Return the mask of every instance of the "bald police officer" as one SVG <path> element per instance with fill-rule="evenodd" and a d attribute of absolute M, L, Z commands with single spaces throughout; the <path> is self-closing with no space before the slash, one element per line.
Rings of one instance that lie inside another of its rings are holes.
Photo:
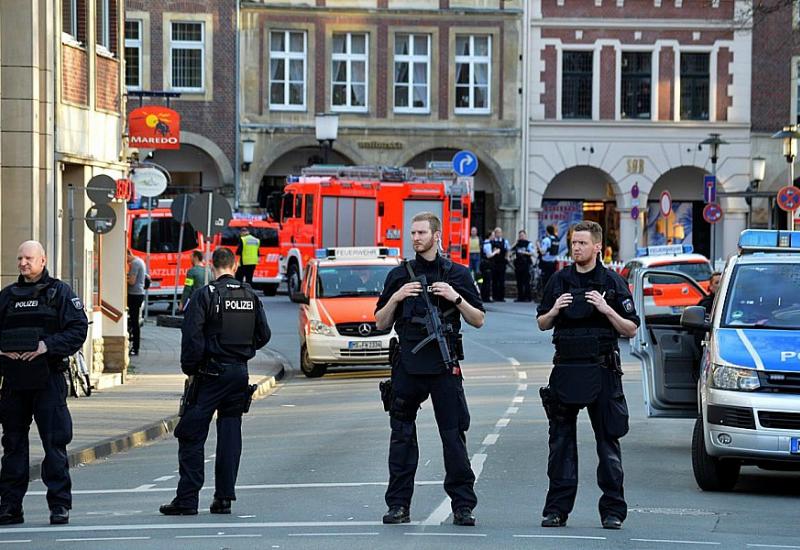
<path fill-rule="evenodd" d="M 193 294 L 186 311 L 182 329 L 181 369 L 191 378 L 183 397 L 182 416 L 174 432 L 179 442 L 179 479 L 176 496 L 171 502 L 160 507 L 160 513 L 167 515 L 197 515 L 200 490 L 204 482 L 204 447 L 213 413 L 217 413 L 217 439 L 215 469 L 215 494 L 209 511 L 214 514 L 231 514 L 231 501 L 236 499 L 234 488 L 238 472 L 242 446 L 241 426 L 242 416 L 248 409 L 255 387 L 248 384 L 247 362 L 269 341 L 271 334 L 262 304 L 250 287 L 234 278 L 236 258 L 228 248 L 215 249 L 212 259 L 213 282 Z"/>
<path fill-rule="evenodd" d="M 3 448 L 2 467 L 0 471 L 0 525 L 17 524 L 24 522 L 22 504 L 29 482 L 29 430 L 32 420 L 36 421 L 45 454 L 41 470 L 42 480 L 46 485 L 51 524 L 68 524 L 71 505 L 71 483 L 66 447 L 72 438 L 72 420 L 66 404 L 67 387 L 63 373 L 66 360 L 80 349 L 86 339 L 89 324 L 81 301 L 67 284 L 49 275 L 44 247 L 37 241 L 26 241 L 19 247 L 17 256 L 19 280 L 0 292 L 0 364 L 3 380 L 0 396 L 0 415 L 3 431 L 2 444 Z"/>

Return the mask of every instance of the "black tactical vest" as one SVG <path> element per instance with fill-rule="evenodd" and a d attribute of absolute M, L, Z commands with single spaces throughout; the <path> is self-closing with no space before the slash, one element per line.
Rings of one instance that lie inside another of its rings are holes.
<path fill-rule="evenodd" d="M 217 338 L 219 344 L 224 347 L 231 346 L 237 347 L 253 345 L 253 338 L 256 320 L 256 303 L 258 299 L 250 288 L 231 278 L 210 282 L 211 300 L 211 307 L 209 329 L 209 335 Z"/>
<path fill-rule="evenodd" d="M 514 249 L 516 253 L 514 261 L 515 267 L 520 268 L 528 267 L 532 262 L 532 258 L 524 253 L 528 252 L 530 241 L 523 239 L 519 239 L 515 244 Z"/>
<path fill-rule="evenodd" d="M 490 259 L 492 262 L 498 265 L 504 265 L 506 261 L 506 251 L 507 253 L 506 243 L 505 239 L 493 239 L 490 241 L 492 250 L 497 249 L 501 251 Z"/>

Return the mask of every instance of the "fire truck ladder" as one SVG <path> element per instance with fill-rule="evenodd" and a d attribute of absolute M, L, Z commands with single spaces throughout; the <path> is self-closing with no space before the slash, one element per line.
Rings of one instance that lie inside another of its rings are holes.
<path fill-rule="evenodd" d="M 462 195 L 450 194 L 448 198 L 449 204 L 449 225 L 448 229 L 449 235 L 449 251 L 450 258 L 464 258 L 463 253 L 464 222 L 463 213 L 463 204 Z"/>
<path fill-rule="evenodd" d="M 314 165 L 314 166 L 303 168 L 301 172 L 302 176 L 309 177 L 328 177 L 340 179 L 346 179 L 357 180 L 361 179 L 391 182 L 399 182 L 412 181 L 415 176 L 413 168 L 407 167 L 393 167 L 372 165 L 366 166 L 348 166 Z"/>

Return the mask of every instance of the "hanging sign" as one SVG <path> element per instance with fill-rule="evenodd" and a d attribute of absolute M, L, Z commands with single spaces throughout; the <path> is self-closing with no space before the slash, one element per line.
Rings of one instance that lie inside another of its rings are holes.
<path fill-rule="evenodd" d="M 128 123 L 129 129 L 129 147 L 153 149 L 180 149 L 180 114 L 170 108 L 154 105 L 150 105 L 134 109 L 129 115 Z"/>
<path fill-rule="evenodd" d="M 135 192 L 144 197 L 156 197 L 162 194 L 166 190 L 169 180 L 167 175 L 160 169 L 154 166 L 148 166 L 144 165 L 135 167 L 131 172 L 129 178 L 133 182 Z"/>

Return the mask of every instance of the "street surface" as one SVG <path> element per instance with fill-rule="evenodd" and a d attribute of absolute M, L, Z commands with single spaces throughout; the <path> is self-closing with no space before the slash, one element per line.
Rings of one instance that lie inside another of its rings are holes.
<path fill-rule="evenodd" d="M 232 516 L 208 514 L 213 491 L 213 457 L 208 457 L 207 479 L 199 516 L 178 518 L 159 515 L 158 506 L 172 499 L 177 480 L 177 442 L 171 437 L 73 470 L 74 505 L 69 526 L 49 526 L 42 482 L 34 482 L 25 503 L 25 524 L 0 529 L 0 545 L 11 548 L 107 549 L 148 548 L 314 549 L 435 548 L 463 547 L 496 548 L 662 549 L 695 547 L 750 548 L 800 548 L 798 514 L 800 475 L 745 468 L 735 493 L 702 493 L 694 483 L 690 458 L 691 420 L 648 420 L 643 417 L 639 368 L 624 344 L 625 387 L 631 414 L 631 432 L 622 442 L 629 516 L 622 531 L 603 531 L 598 514 L 593 437 L 585 411 L 579 418 L 580 484 L 577 503 L 565 529 L 541 529 L 539 523 L 546 489 L 547 425 L 537 392 L 547 379 L 552 351 L 548 334 L 537 331 L 532 304 L 488 304 L 487 324 L 480 330 L 466 328 L 465 388 L 473 420 L 468 436 L 479 501 L 475 528 L 452 526 L 449 502 L 442 488 L 443 470 L 441 448 L 429 403 L 424 404 L 418 420 L 420 463 L 409 525 L 382 526 L 383 494 L 387 477 L 388 418 L 381 408 L 376 384 L 387 375 L 385 369 L 332 371 L 322 379 L 307 379 L 298 372 L 297 308 L 284 296 L 264 299 L 274 336 L 269 346 L 287 356 L 294 367 L 273 395 L 256 402 L 244 420 L 244 450 Z M 213 429 L 206 451 L 213 453 Z"/>

